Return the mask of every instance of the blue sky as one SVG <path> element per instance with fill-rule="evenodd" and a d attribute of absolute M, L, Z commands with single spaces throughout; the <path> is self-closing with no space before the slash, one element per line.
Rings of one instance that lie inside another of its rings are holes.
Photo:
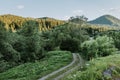
<path fill-rule="evenodd" d="M 21 16 L 26 17 L 33 17 L 35 18 L 47 16 L 47 17 L 51 17 L 59 19 L 67 19 L 71 16 L 80 15 L 85 15 L 90 20 L 95 19 L 95 18 L 105 14 L 110 14 L 119 18 L 120 18 L 120 0 L 1 0 L 0 3 L 0 15 L 7 14 L 12 14 Z"/>

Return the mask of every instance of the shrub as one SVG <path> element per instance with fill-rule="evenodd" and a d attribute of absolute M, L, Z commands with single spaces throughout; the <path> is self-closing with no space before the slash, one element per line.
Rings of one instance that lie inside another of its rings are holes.
<path fill-rule="evenodd" d="M 105 36 L 99 37 L 101 36 L 97 37 L 95 40 L 85 41 L 85 42 L 81 44 L 81 52 L 84 58 L 88 59 L 87 60 L 91 59 L 95 57 L 106 56 L 111 54 L 117 50 L 114 45 L 114 42 L 112 38 Z"/>
<path fill-rule="evenodd" d="M 23 47 L 24 44 L 20 43 L 19 43 L 18 47 L 19 45 L 23 45 L 22 46 L 24 50 L 25 48 L 25 51 L 21 53 L 21 57 L 23 61 L 23 62 L 32 61 L 38 60 L 42 58 L 44 56 L 43 52 L 44 50 L 42 46 L 43 45 L 43 41 L 40 35 L 39 29 L 39 25 L 38 22 L 32 20 L 28 21 L 23 24 L 23 29 L 18 33 L 22 35 L 20 36 L 24 36 L 25 39 L 24 39 L 25 47 L 24 49 L 24 45 Z"/>
<path fill-rule="evenodd" d="M 3 60 L 0 60 L 0 72 L 4 72 L 6 70 L 10 67 L 9 63 Z"/>
<path fill-rule="evenodd" d="M 113 38 L 114 42 L 114 43 L 117 49 L 118 48 L 120 51 L 120 44 L 119 46 L 120 42 L 120 32 L 116 32 L 118 31 L 109 33 L 109 35 Z"/>
<path fill-rule="evenodd" d="M 63 50 L 73 51 L 72 52 L 78 51 L 78 45 L 79 45 L 84 41 L 89 39 L 89 37 L 86 31 L 81 29 L 81 26 L 78 26 L 74 24 L 65 24 L 58 27 L 55 27 L 55 29 L 48 31 L 42 33 L 42 35 L 44 39 L 44 41 L 45 41 L 47 42 L 44 48 L 46 49 L 44 50 L 49 50 L 47 51 L 54 50 L 57 46 L 57 48 L 59 47 Z"/>
<path fill-rule="evenodd" d="M 117 55 L 111 55 L 106 57 L 102 57 L 100 58 L 94 59 L 88 62 L 87 63 L 85 67 L 87 69 L 81 70 L 80 68 L 80 71 L 76 71 L 76 72 L 66 77 L 68 78 L 64 79 L 61 80 L 119 80 L 120 76 L 120 64 L 119 57 L 120 59 L 120 54 L 115 54 Z M 104 72 L 105 72 L 107 73 L 105 75 Z M 109 71 L 107 72 L 105 71 Z M 88 64 L 90 65 L 87 65 Z"/>
<path fill-rule="evenodd" d="M 74 52 L 78 51 L 78 47 L 79 45 L 77 40 L 73 39 L 65 39 L 67 40 L 63 40 L 60 45 L 60 49 L 62 50 L 66 50 L 69 51 Z"/>

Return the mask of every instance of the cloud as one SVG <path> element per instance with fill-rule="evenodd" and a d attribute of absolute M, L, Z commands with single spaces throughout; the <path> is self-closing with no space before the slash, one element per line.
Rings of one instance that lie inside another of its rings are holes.
<path fill-rule="evenodd" d="M 120 8 L 111 8 L 107 11 L 110 12 L 120 12 Z"/>
<path fill-rule="evenodd" d="M 73 11 L 69 14 L 65 16 L 64 16 L 60 19 L 64 20 L 68 20 L 71 16 L 82 15 L 83 15 L 83 10 L 75 10 Z"/>
<path fill-rule="evenodd" d="M 23 9 L 24 7 L 24 5 L 19 5 L 18 4 L 17 9 Z"/>
<path fill-rule="evenodd" d="M 67 20 L 71 17 L 69 16 L 65 16 L 61 19 L 63 20 Z"/>
<path fill-rule="evenodd" d="M 74 9 L 73 14 L 78 15 L 82 14 L 83 12 L 83 10 L 75 10 Z"/>
<path fill-rule="evenodd" d="M 120 13 L 120 8 L 110 8 L 106 9 L 102 9 L 98 10 L 100 13 L 109 14 L 115 14 Z"/>
<path fill-rule="evenodd" d="M 106 9 L 101 9 L 103 11 Z"/>
<path fill-rule="evenodd" d="M 101 9 L 100 12 L 105 12 L 107 10 L 105 9 Z"/>

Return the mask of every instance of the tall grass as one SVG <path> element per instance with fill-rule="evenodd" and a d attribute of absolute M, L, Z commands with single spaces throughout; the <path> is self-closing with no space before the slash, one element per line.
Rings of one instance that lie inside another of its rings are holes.
<path fill-rule="evenodd" d="M 87 63 L 86 62 L 86 67 L 85 65 L 83 72 L 82 69 L 78 71 L 75 73 L 71 74 L 64 79 L 65 80 L 113 80 L 117 78 L 119 78 L 120 80 L 120 61 L 119 57 L 120 59 L 120 54 L 114 54 L 116 55 L 112 55 L 105 57 L 94 59 L 90 61 Z M 112 67 L 116 68 L 112 70 L 112 76 L 111 77 L 103 75 L 103 72 L 106 72 L 104 71 L 110 68 Z"/>
<path fill-rule="evenodd" d="M 58 69 L 68 64 L 72 61 L 72 54 L 70 52 L 64 51 L 52 51 L 47 53 L 45 58 L 39 61 L 37 61 L 33 63 L 26 63 L 19 66 L 17 66 L 13 68 L 8 70 L 8 71 L 1 73 L 0 74 L 0 80 L 9 80 L 7 79 L 12 80 L 36 80 L 41 77 L 51 72 L 53 72 L 53 71 Z"/>

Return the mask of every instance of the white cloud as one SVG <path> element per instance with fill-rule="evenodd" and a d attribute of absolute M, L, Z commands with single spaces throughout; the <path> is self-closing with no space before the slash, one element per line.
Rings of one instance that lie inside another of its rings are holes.
<path fill-rule="evenodd" d="M 120 13 L 120 8 L 110 8 L 106 9 L 100 9 L 99 11 L 100 13 L 109 14 L 115 14 Z"/>
<path fill-rule="evenodd" d="M 103 12 L 105 9 L 102 9 Z"/>
<path fill-rule="evenodd" d="M 73 11 L 69 14 L 65 16 L 64 16 L 60 19 L 64 20 L 68 20 L 71 16 L 82 15 L 83 15 L 83 10 L 75 10 Z"/>
<path fill-rule="evenodd" d="M 111 8 L 107 11 L 110 12 L 120 12 L 120 8 Z"/>
<path fill-rule="evenodd" d="M 106 12 L 106 9 L 102 9 L 98 10 L 98 11 L 102 13 Z"/>
<path fill-rule="evenodd" d="M 17 9 L 23 9 L 24 7 L 24 5 L 19 5 L 18 4 Z"/>
<path fill-rule="evenodd" d="M 61 19 L 63 20 L 67 20 L 71 17 L 69 16 L 65 16 Z"/>
<path fill-rule="evenodd" d="M 81 15 L 83 12 L 83 10 L 75 10 L 74 9 L 73 14 L 77 15 Z"/>

